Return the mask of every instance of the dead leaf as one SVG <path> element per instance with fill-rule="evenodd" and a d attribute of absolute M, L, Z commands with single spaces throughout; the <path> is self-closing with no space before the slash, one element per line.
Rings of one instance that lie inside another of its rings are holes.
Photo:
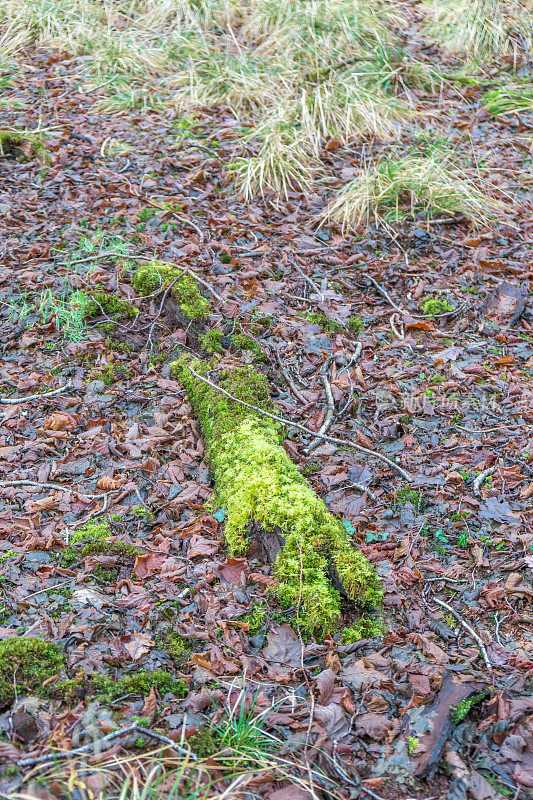
<path fill-rule="evenodd" d="M 284 624 L 274 628 L 269 633 L 267 639 L 267 644 L 262 653 L 263 657 L 271 664 L 285 666 L 300 667 L 302 660 L 302 644 L 292 629 L 288 624 Z"/>

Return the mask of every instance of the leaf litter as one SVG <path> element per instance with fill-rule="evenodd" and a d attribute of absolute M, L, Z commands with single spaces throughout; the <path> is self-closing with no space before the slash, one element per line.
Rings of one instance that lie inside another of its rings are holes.
<path fill-rule="evenodd" d="M 271 753 L 260 744 L 246 778 L 248 795 L 276 799 L 322 796 L 451 797 L 529 796 L 533 760 L 531 714 L 532 648 L 533 333 L 531 309 L 531 201 L 520 187 L 528 125 L 525 116 L 488 118 L 480 108 L 481 86 L 444 85 L 437 104 L 428 89 L 410 94 L 420 113 L 432 112 L 433 135 L 469 136 L 494 185 L 521 195 L 510 223 L 473 232 L 460 216 L 428 226 L 422 218 L 404 222 L 393 236 L 375 226 L 344 237 L 336 225 L 317 227 L 316 212 L 324 207 L 323 189 L 290 192 L 280 204 L 268 196 L 245 203 L 227 189 L 221 163 L 233 157 L 232 117 L 224 108 L 196 110 L 198 142 L 217 138 L 216 159 L 200 147 L 176 151 L 175 138 L 185 119 L 175 109 L 130 111 L 119 117 L 94 110 L 98 90 L 75 93 L 66 53 L 31 47 L 6 90 L 2 126 L 28 130 L 49 126 L 50 170 L 43 176 L 29 149 L 19 161 L 7 152 L 0 158 L 2 252 L 0 269 L 2 413 L 0 431 L 0 641 L 37 637 L 60 646 L 64 666 L 47 678 L 38 698 L 19 687 L 0 712 L 0 792 L 6 797 L 29 788 L 35 797 L 52 797 L 67 773 L 46 765 L 49 790 L 32 783 L 33 759 L 81 747 L 128 728 L 75 767 L 94 796 L 111 796 L 116 774 L 98 764 L 147 753 L 158 742 L 132 725 L 168 739 L 162 754 L 170 766 L 182 747 L 189 747 L 210 798 L 230 790 L 236 770 L 228 765 L 241 731 L 271 738 Z M 200 434 L 181 385 L 169 377 L 168 362 L 187 347 L 196 351 L 199 332 L 182 323 L 171 303 L 136 295 L 130 279 L 139 258 L 166 260 L 198 272 L 217 295 L 209 325 L 220 332 L 225 353 L 267 368 L 278 413 L 318 432 L 328 412 L 319 369 L 332 356 L 329 379 L 335 410 L 330 433 L 394 458 L 414 479 L 409 485 L 383 463 L 325 441 L 306 457 L 304 436 L 288 432 L 285 448 L 377 569 L 385 589 L 384 607 L 367 628 L 347 603 L 342 624 L 319 641 L 302 639 L 294 610 L 280 609 L 271 593 L 271 569 L 251 548 L 245 558 L 229 559 L 224 546 L 224 510 L 217 508 Z M 76 290 L 113 292 L 140 310 L 134 321 L 124 316 L 77 317 Z M 364 149 L 330 141 L 324 158 L 338 176 L 350 180 L 365 161 Z M 75 533 L 107 524 L 106 547 Z M 45 288 L 62 303 L 52 315 L 38 309 Z M 449 304 L 453 312 L 425 313 L 427 299 Z M 230 341 L 235 333 L 249 338 L 239 352 Z M 470 630 L 433 598 L 451 605 Z"/>

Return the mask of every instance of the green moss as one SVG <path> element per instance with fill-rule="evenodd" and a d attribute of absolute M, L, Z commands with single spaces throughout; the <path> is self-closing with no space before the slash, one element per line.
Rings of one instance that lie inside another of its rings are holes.
<path fill-rule="evenodd" d="M 100 540 L 104 540 L 112 535 L 110 530 L 108 521 L 106 520 L 100 523 L 89 522 L 81 526 L 71 534 L 70 540 L 72 543 L 83 541 L 87 539 Z"/>
<path fill-rule="evenodd" d="M 63 566 L 70 566 L 75 563 L 90 555 L 98 555 L 102 554 L 115 555 L 130 560 L 134 559 L 139 553 L 138 549 L 134 546 L 121 541 L 106 541 L 114 535 L 110 529 L 108 521 L 100 523 L 87 523 L 74 532 L 71 538 L 71 542 L 61 553 L 60 560 Z M 87 542 L 80 550 L 76 545 L 81 542 Z"/>
<path fill-rule="evenodd" d="M 214 354 L 216 353 L 221 354 L 223 351 L 220 341 L 224 335 L 222 331 L 212 329 L 208 331 L 200 337 L 200 344 L 203 350 L 210 354 Z"/>
<path fill-rule="evenodd" d="M 213 732 L 213 729 L 209 726 L 203 726 L 187 740 L 187 744 L 190 746 L 192 751 L 200 758 L 206 758 L 215 754 L 219 751 L 220 747 L 219 743 Z"/>
<path fill-rule="evenodd" d="M 153 687 L 161 695 L 170 692 L 181 698 L 186 696 L 188 689 L 187 681 L 183 679 L 176 679 L 166 671 L 157 669 L 152 671 L 143 670 L 127 675 L 120 679 L 114 677 L 99 674 L 92 677 L 91 682 L 97 698 L 101 702 L 107 702 L 129 694 L 138 694 L 145 698 Z"/>
<path fill-rule="evenodd" d="M 362 317 L 357 315 L 358 316 L 353 316 L 349 318 L 348 325 L 348 329 L 356 335 L 360 333 L 363 329 L 365 325 L 364 321 L 363 321 Z"/>
<path fill-rule="evenodd" d="M 264 630 L 267 613 L 266 605 L 260 603 L 255 606 L 251 612 L 239 618 L 239 622 L 248 623 L 249 626 L 248 631 L 248 636 L 254 636 Z"/>
<path fill-rule="evenodd" d="M 172 366 L 172 372 L 184 385 L 201 428 L 213 471 L 220 504 L 228 510 L 225 534 L 232 555 L 242 554 L 247 548 L 246 531 L 250 522 L 255 521 L 268 531 L 278 528 L 284 532 L 285 544 L 275 561 L 274 573 L 278 581 L 277 594 L 283 607 L 300 607 L 302 625 L 310 631 L 325 631 L 340 617 L 340 596 L 328 579 L 328 566 L 333 562 L 348 595 L 363 607 L 377 605 L 383 596 L 378 577 L 367 559 L 351 546 L 346 530 L 330 513 L 308 484 L 281 445 L 278 424 L 232 401 L 193 376 L 187 367 L 187 360 L 183 358 Z M 218 385 L 234 396 L 268 411 L 273 409 L 267 380 L 248 365 L 224 373 Z M 195 360 L 191 365 L 199 373 L 208 370 L 209 366 Z"/>
<path fill-rule="evenodd" d="M 24 692 L 44 696 L 49 693 L 43 685 L 46 680 L 61 671 L 64 665 L 64 659 L 60 648 L 56 645 L 38 638 L 14 637 L 0 642 L 0 705 L 8 705 L 15 697 L 15 684 L 19 695 Z"/>
<path fill-rule="evenodd" d="M 161 649 L 165 650 L 178 663 L 188 660 L 191 652 L 191 645 L 188 640 L 180 636 L 172 630 L 168 630 L 161 640 Z"/>
<path fill-rule="evenodd" d="M 338 332 L 344 332 L 344 327 L 343 325 L 332 320 L 325 314 L 320 312 L 307 312 L 306 317 L 311 323 L 319 325 L 323 331 L 332 335 Z"/>
<path fill-rule="evenodd" d="M 187 274 L 182 275 L 183 270 L 171 264 L 155 261 L 141 266 L 135 271 L 132 280 L 132 286 L 138 294 L 145 296 L 154 292 L 160 288 L 168 285 L 178 278 L 172 289 L 183 313 L 191 319 L 200 320 L 208 318 L 210 313 L 210 305 L 207 299 L 201 295 L 193 278 Z"/>
<path fill-rule="evenodd" d="M 481 692 L 468 697 L 463 700 L 455 706 L 451 708 L 452 717 L 455 724 L 457 724 L 463 720 L 474 706 L 478 704 L 487 696 L 487 692 Z"/>
<path fill-rule="evenodd" d="M 116 315 L 131 318 L 135 318 L 140 311 L 135 306 L 113 294 L 108 293 L 104 291 L 96 291 L 91 294 L 87 303 L 85 312 L 87 318 L 99 316 L 103 313 L 109 316 L 116 314 Z"/>
<path fill-rule="evenodd" d="M 384 632 L 384 627 L 381 619 L 363 616 L 349 627 L 344 628 L 340 638 L 341 644 L 350 644 L 368 638 L 373 638 L 382 636 Z"/>
<path fill-rule="evenodd" d="M 421 495 L 419 491 L 412 489 L 401 489 L 396 492 L 396 501 L 398 505 L 403 505 L 409 502 L 420 511 L 424 510 L 427 504 L 426 499 Z"/>
<path fill-rule="evenodd" d="M 244 350 L 253 352 L 257 354 L 261 354 L 261 347 L 255 340 L 244 334 L 239 333 L 233 334 L 230 338 L 233 345 L 239 352 Z"/>
<path fill-rule="evenodd" d="M 41 164 L 43 173 L 47 172 L 51 164 L 51 157 L 38 135 L 3 129 L 0 132 L 0 152 L 3 156 L 6 153 L 11 153 L 15 156 L 26 160 L 26 155 L 24 151 L 24 144 L 29 143 L 33 154 Z"/>
<path fill-rule="evenodd" d="M 427 298 L 422 302 L 421 307 L 425 315 L 436 315 L 449 313 L 455 310 L 453 306 L 448 301 L 435 298 Z"/>

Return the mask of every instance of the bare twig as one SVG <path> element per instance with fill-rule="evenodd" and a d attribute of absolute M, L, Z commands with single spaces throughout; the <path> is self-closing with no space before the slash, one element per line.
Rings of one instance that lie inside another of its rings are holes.
<path fill-rule="evenodd" d="M 68 381 L 65 385 L 57 389 L 52 390 L 48 392 L 36 394 L 19 398 L 0 398 L 0 404 L 12 404 L 16 405 L 21 403 L 49 397 L 59 394 L 73 387 L 71 381 Z"/>
<path fill-rule="evenodd" d="M 304 450 L 304 454 L 308 455 L 316 449 L 321 443 L 321 435 L 326 434 L 332 424 L 335 408 L 334 399 L 328 374 L 329 368 L 334 356 L 330 355 L 321 366 L 319 374 L 325 390 L 327 406 L 326 414 L 323 422 L 316 436 L 313 440 Z"/>
<path fill-rule="evenodd" d="M 278 363 L 278 367 L 281 374 L 283 378 L 291 390 L 293 394 L 302 404 L 306 406 L 308 405 L 308 401 L 303 395 L 298 388 L 294 382 L 290 374 L 284 367 L 277 348 L 275 348 L 276 359 Z"/>
<path fill-rule="evenodd" d="M 72 750 L 56 753 L 50 753 L 40 756 L 31 758 L 23 759 L 17 762 L 17 766 L 22 767 L 45 763 L 50 761 L 63 760 L 79 754 L 87 753 L 103 744 L 107 743 L 115 739 L 132 732 L 138 730 L 138 723 L 136 722 L 126 727 L 110 733 L 95 741 Z"/>
<path fill-rule="evenodd" d="M 23 479 L 17 480 L 0 481 L 0 488 L 4 488 L 20 486 L 32 486 L 41 489 L 48 489 L 60 491 L 75 492 L 81 496 L 91 499 L 101 499 L 106 496 L 102 494 L 87 494 L 80 490 L 79 488 L 66 486 L 60 484 L 42 483 L 35 481 Z M 108 494 L 120 490 L 118 489 L 114 489 L 107 493 Z"/>
<path fill-rule="evenodd" d="M 314 281 L 310 277 L 306 275 L 296 261 L 289 256 L 287 256 L 289 263 L 294 266 L 306 282 L 308 282 L 320 299 L 320 301 L 324 301 L 324 297 L 320 289 Z"/>
<path fill-rule="evenodd" d="M 403 308 L 396 303 L 387 292 L 372 276 L 365 272 L 358 273 L 371 281 L 371 282 L 392 307 L 402 314 L 415 319 L 430 319 L 455 316 L 468 305 L 469 301 L 464 302 L 454 310 L 447 312 L 436 314 L 417 314 Z"/>
<path fill-rule="evenodd" d="M 359 445 L 349 440 L 316 433 L 305 426 L 282 417 L 278 415 L 269 413 L 258 407 L 237 398 L 204 376 L 200 375 L 187 365 L 189 370 L 194 377 L 208 385 L 231 400 L 248 408 L 260 414 L 283 424 L 300 430 L 314 437 L 318 436 L 325 441 L 332 443 L 350 447 L 368 455 L 377 458 L 386 463 L 399 474 L 409 483 L 412 481 L 412 476 L 405 470 L 389 458 L 378 452 Z"/>
<path fill-rule="evenodd" d="M 495 472 L 497 467 L 493 466 L 481 472 L 475 479 L 473 483 L 473 490 L 475 495 L 480 496 L 481 494 L 481 485 L 486 478 L 490 476 Z"/>
<path fill-rule="evenodd" d="M 162 742 L 166 744 L 182 754 L 192 758 L 193 760 L 197 760 L 197 757 L 190 749 L 182 747 L 168 737 L 150 730 L 144 727 L 137 726 L 137 731 L 142 734 Z"/>
<path fill-rule="evenodd" d="M 485 646 L 481 638 L 476 632 L 463 618 L 454 608 L 447 603 L 437 598 L 433 598 L 434 601 L 451 613 L 460 624 L 467 630 L 478 645 L 481 651 L 483 659 L 488 669 L 491 673 L 493 668 L 488 656 Z"/>

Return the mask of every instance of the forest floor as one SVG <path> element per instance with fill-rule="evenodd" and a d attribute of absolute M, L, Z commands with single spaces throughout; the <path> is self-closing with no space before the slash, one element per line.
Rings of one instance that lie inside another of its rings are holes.
<path fill-rule="evenodd" d="M 531 584 L 533 469 L 533 273 L 527 250 L 532 234 L 530 159 L 532 116 L 490 116 L 481 104 L 482 86 L 448 85 L 437 93 L 416 91 L 418 125 L 483 163 L 483 182 L 499 197 L 511 197 L 509 219 L 474 231 L 461 216 L 407 220 L 390 231 L 372 226 L 345 235 L 333 224 L 316 225 L 327 188 L 244 202 L 232 190 L 223 168 L 236 152 L 230 111 L 200 109 L 192 117 L 172 109 L 134 109 L 119 115 L 94 110 L 101 89 L 84 90 L 67 53 L 28 47 L 2 90 L 2 128 L 46 131 L 51 167 L 46 172 L 27 145 L 24 159 L 6 151 L 0 158 L 0 329 L 1 363 L 0 478 L 0 796 L 29 791 L 32 797 L 113 797 L 118 773 L 143 780 L 157 757 L 161 782 L 151 796 L 167 797 L 179 777 L 178 797 L 240 797 L 294 800 L 315 797 L 519 798 L 533 789 Z M 318 431 L 327 410 L 321 368 L 328 356 L 336 414 L 329 432 L 389 456 L 413 477 L 409 483 L 379 459 L 325 441 L 307 457 L 308 436 L 288 429 L 284 447 L 381 575 L 385 591 L 378 638 L 351 637 L 359 615 L 347 603 L 341 627 L 319 640 L 301 636 L 292 611 L 282 610 L 269 590 L 273 577 L 253 551 L 238 559 L 228 557 L 224 541 L 224 510 L 206 505 L 214 493 L 200 435 L 182 386 L 170 377 L 168 363 L 211 328 L 222 331 L 225 354 L 256 365 L 269 376 L 277 411 L 285 418 Z M 154 258 L 191 268 L 210 286 L 211 317 L 201 331 L 183 326 L 165 297 L 139 298 L 130 285 L 137 260 Z M 65 661 L 42 685 L 19 689 L 3 646 L 21 635 L 60 644 Z M 97 290 L 116 294 L 140 310 L 134 319 L 93 317 L 73 333 L 72 292 Z M 347 145 L 332 140 L 322 157 L 330 172 L 347 181 L 368 155 L 387 143 Z M 106 549 L 79 552 L 74 531 L 91 518 L 115 537 Z M 36 764 L 35 758 L 85 745 L 88 755 Z M 427 298 L 448 302 L 450 313 L 423 315 Z M 100 745 L 98 739 L 136 724 L 148 732 L 131 729 Z"/>

